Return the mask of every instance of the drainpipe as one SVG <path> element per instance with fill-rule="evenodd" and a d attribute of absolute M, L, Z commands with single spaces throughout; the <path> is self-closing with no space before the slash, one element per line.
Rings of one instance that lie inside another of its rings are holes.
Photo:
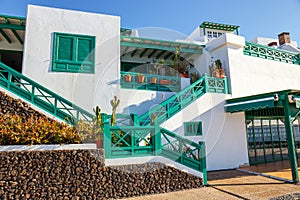
<path fill-rule="evenodd" d="M 284 100 L 284 114 L 286 134 L 288 146 L 288 152 L 292 174 L 293 182 L 295 183 L 299 183 L 298 168 L 297 161 L 297 157 L 296 153 L 294 137 L 293 136 L 292 121 L 291 112 L 290 108 L 288 95 L 286 93 Z"/>

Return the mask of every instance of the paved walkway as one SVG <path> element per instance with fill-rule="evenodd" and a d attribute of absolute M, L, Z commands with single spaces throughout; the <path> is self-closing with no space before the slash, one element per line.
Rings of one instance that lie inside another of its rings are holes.
<path fill-rule="evenodd" d="M 281 181 L 276 180 L 258 175 L 248 173 L 236 170 L 228 170 L 224 171 L 209 172 L 208 174 L 209 186 L 202 188 L 182 191 L 162 194 L 145 196 L 133 198 L 128 198 L 131 200 L 142 200 L 146 199 L 165 200 L 174 200 L 181 199 L 190 200 L 199 199 L 216 200 L 220 199 L 223 200 L 228 199 L 232 200 L 239 199 L 263 200 L 292 193 L 300 192 L 300 186 L 295 185 Z"/>
<path fill-rule="evenodd" d="M 241 169 L 245 170 L 259 173 L 263 174 L 267 176 L 277 177 L 282 179 L 291 180 L 292 180 L 292 174 L 289 160 L 283 160 L 285 161 L 280 161 L 267 163 L 263 164 L 256 165 L 243 167 Z M 298 159 L 298 174 L 300 174 L 300 159 Z"/>

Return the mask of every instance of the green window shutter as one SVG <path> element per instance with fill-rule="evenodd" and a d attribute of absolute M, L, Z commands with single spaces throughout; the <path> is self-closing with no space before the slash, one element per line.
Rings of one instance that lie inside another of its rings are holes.
<path fill-rule="evenodd" d="M 198 122 L 200 121 L 196 122 L 184 122 L 184 135 L 187 136 L 198 136 L 202 135 L 202 122 Z"/>
<path fill-rule="evenodd" d="M 80 61 L 85 61 L 92 62 L 90 53 L 91 53 L 93 49 L 92 46 L 92 41 L 90 39 L 86 39 L 80 38 L 78 40 L 78 47 L 77 52 L 78 50 L 77 56 L 77 60 Z"/>
<path fill-rule="evenodd" d="M 94 52 L 95 44 L 95 36 L 89 36 L 72 34 L 58 33 L 54 33 L 53 50 L 52 67 L 52 71 L 60 72 L 83 73 L 94 73 L 95 65 L 95 50 Z"/>
<path fill-rule="evenodd" d="M 59 37 L 58 40 L 57 49 L 58 47 L 57 56 L 58 60 L 61 60 L 72 61 L 72 57 L 73 43 L 73 38 L 69 37 Z"/>

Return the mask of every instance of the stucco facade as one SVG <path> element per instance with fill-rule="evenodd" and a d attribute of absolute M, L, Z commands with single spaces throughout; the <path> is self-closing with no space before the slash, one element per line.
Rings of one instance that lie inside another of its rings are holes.
<path fill-rule="evenodd" d="M 149 62 L 155 58 L 150 55 L 142 57 L 148 51 L 146 47 L 138 57 L 133 50 L 131 54 L 122 55 L 122 48 L 120 40 L 120 16 L 115 16 L 43 7 L 30 5 L 27 12 L 25 37 L 24 46 L 17 44 L 9 44 L 4 41 L 0 41 L 0 49 L 9 50 L 23 51 L 23 57 L 22 74 L 28 77 L 88 111 L 93 113 L 93 108 L 99 104 L 103 113 L 111 113 L 111 106 L 109 102 L 115 95 L 121 100 L 116 112 L 126 114 L 136 114 L 141 115 L 177 93 L 173 91 L 157 91 L 130 89 L 121 88 L 121 62 Z M 203 140 L 206 144 L 207 164 L 207 170 L 229 169 L 238 167 L 248 162 L 247 135 L 245 124 L 245 116 L 242 112 L 231 114 L 225 112 L 224 105 L 227 99 L 289 89 L 300 89 L 299 75 L 300 71 L 299 65 L 245 55 L 244 50 L 246 43 L 245 37 L 231 33 L 233 31 L 222 31 L 218 38 L 207 40 L 202 29 L 198 27 L 185 41 L 195 40 L 190 44 L 197 44 L 199 49 L 198 53 L 185 54 L 187 59 L 192 59 L 196 69 L 202 75 L 211 73 L 209 67 L 215 60 L 220 59 L 228 81 L 229 94 L 218 94 L 206 93 L 181 110 L 175 115 L 164 122 L 161 126 L 196 143 Z M 63 33 L 95 36 L 95 73 L 85 73 L 57 72 L 52 70 L 53 50 L 53 41 L 54 33 Z M 184 136 L 183 122 L 201 121 L 203 125 L 203 136 Z M 181 90 L 190 85 L 190 78 L 181 78 Z M 164 52 L 160 56 L 172 61 L 173 54 L 162 56 Z M 148 161 L 152 159 L 137 158 L 135 162 Z M 109 160 L 110 164 L 120 162 L 117 160 Z M 133 159 L 127 163 L 134 163 Z M 163 46 L 159 51 L 167 47 Z"/>

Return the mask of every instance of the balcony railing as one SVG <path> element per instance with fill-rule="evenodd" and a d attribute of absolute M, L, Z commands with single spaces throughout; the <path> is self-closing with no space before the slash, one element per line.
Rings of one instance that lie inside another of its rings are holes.
<path fill-rule="evenodd" d="M 277 49 L 270 47 L 254 43 L 248 42 L 246 42 L 244 49 L 244 55 L 247 55 L 262 58 L 287 63 L 300 65 L 300 54 L 295 53 L 283 50 Z"/>
<path fill-rule="evenodd" d="M 160 91 L 164 91 L 177 92 L 181 90 L 181 81 L 180 77 L 176 76 L 164 76 L 152 74 L 142 74 L 131 72 L 121 72 L 121 87 L 123 88 L 134 89 L 149 90 Z"/>

